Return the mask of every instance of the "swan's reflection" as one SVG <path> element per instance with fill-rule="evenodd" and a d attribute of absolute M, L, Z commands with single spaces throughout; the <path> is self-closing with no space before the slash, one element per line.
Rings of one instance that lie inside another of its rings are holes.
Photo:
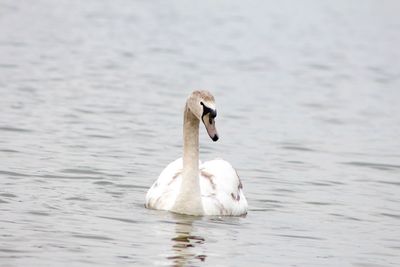
<path fill-rule="evenodd" d="M 176 214 L 172 214 L 172 218 L 175 222 L 175 237 L 172 238 L 172 247 L 173 255 L 166 258 L 172 261 L 172 266 L 186 266 L 195 263 L 194 260 L 204 262 L 207 256 L 201 253 L 199 253 L 199 249 L 195 249 L 202 244 L 204 244 L 205 240 L 203 237 L 197 236 L 191 234 L 193 229 L 193 222 L 201 219 L 202 218 L 191 216 L 182 215 Z"/>

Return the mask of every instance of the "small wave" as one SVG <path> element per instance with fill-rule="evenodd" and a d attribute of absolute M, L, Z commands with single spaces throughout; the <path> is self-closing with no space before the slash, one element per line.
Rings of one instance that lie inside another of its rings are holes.
<path fill-rule="evenodd" d="M 59 171 L 63 173 L 76 174 L 94 175 L 104 175 L 104 173 L 99 171 L 90 170 L 86 169 L 79 169 L 71 168 L 69 169 L 63 169 Z"/>
<path fill-rule="evenodd" d="M 73 176 L 57 175 L 49 174 L 45 174 L 43 175 L 37 175 L 36 177 L 44 178 L 59 179 L 74 179 L 81 180 L 79 179 L 86 180 L 99 180 L 103 179 L 102 177 L 98 177 L 84 176 Z"/>
<path fill-rule="evenodd" d="M 9 253 L 26 253 L 27 251 L 22 250 L 10 249 L 0 248 L 0 252 Z"/>
<path fill-rule="evenodd" d="M 332 205 L 332 203 L 325 202 L 311 201 L 307 201 L 303 203 L 314 205 L 325 206 Z"/>
<path fill-rule="evenodd" d="M 309 148 L 298 146 L 282 146 L 283 149 L 290 150 L 305 151 L 307 151 L 312 152 L 316 150 L 314 150 Z"/>
<path fill-rule="evenodd" d="M 49 216 L 50 214 L 46 212 L 42 211 L 30 211 L 27 213 L 34 215 L 45 216 Z"/>
<path fill-rule="evenodd" d="M 139 223 L 139 221 L 131 219 L 123 218 L 114 217 L 102 216 L 96 216 L 99 218 L 107 219 L 112 220 L 128 223 Z"/>
<path fill-rule="evenodd" d="M 10 149 L 0 149 L 0 152 L 13 153 L 19 153 L 21 152 L 16 150 Z"/>
<path fill-rule="evenodd" d="M 360 162 L 358 162 L 354 161 L 352 162 L 343 162 L 342 164 L 350 165 L 354 166 L 371 168 L 379 170 L 389 170 L 400 169 L 400 165 L 389 164 L 381 163 Z"/>
<path fill-rule="evenodd" d="M 323 238 L 310 236 L 297 235 L 293 235 L 279 234 L 275 235 L 278 236 L 285 237 L 294 238 L 305 239 L 320 240 L 324 240 Z"/>
<path fill-rule="evenodd" d="M 379 180 L 381 181 L 376 181 L 379 183 L 391 185 L 400 186 L 400 182 L 392 181 L 387 181 Z"/>
<path fill-rule="evenodd" d="M 95 181 L 97 182 L 93 182 L 93 184 L 100 185 L 112 185 L 115 183 L 108 181 Z"/>
<path fill-rule="evenodd" d="M 29 176 L 29 175 L 21 173 L 9 171 L 4 171 L 0 170 L 0 174 L 14 176 L 26 177 Z"/>
<path fill-rule="evenodd" d="M 0 196 L 4 197 L 13 198 L 17 197 L 17 196 L 11 193 L 1 193 Z"/>
<path fill-rule="evenodd" d="M 146 186 L 137 185 L 129 184 L 117 184 L 114 186 L 121 188 L 134 188 L 143 189 L 147 189 L 150 187 Z"/>
<path fill-rule="evenodd" d="M 23 132 L 28 133 L 29 131 L 29 133 L 33 132 L 32 130 L 21 128 L 14 127 L 10 127 L 2 126 L 4 127 L 0 127 L 0 131 L 18 132 Z"/>
<path fill-rule="evenodd" d="M 81 201 L 88 201 L 89 199 L 88 198 L 80 197 L 68 197 L 70 198 L 66 198 L 66 200 Z"/>
<path fill-rule="evenodd" d="M 386 213 L 380 213 L 379 215 L 387 217 L 390 217 L 396 219 L 400 219 L 400 214 Z"/>
<path fill-rule="evenodd" d="M 85 136 L 89 137 L 94 138 L 109 139 L 111 139 L 114 137 L 106 135 L 94 134 L 89 134 Z"/>
<path fill-rule="evenodd" d="M 104 236 L 97 235 L 81 234 L 73 234 L 74 237 L 89 239 L 99 240 L 110 241 L 114 240 L 114 239 Z"/>

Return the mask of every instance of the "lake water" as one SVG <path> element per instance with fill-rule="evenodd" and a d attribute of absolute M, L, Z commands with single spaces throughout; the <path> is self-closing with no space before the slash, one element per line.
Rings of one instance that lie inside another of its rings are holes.
<path fill-rule="evenodd" d="M 367 267 L 400 266 L 400 1 L 394 1 L 222 1 L 39 1 L 8 0 L 0 2 L 0 266 L 186 266 L 346 266 Z M 201 126 L 201 160 L 222 157 L 232 163 L 241 177 L 249 204 L 247 217 L 188 217 L 143 208 L 145 193 L 163 168 L 182 154 L 182 121 L 184 102 L 191 89 L 207 88 L 215 95 L 218 110 L 217 125 L 221 139 L 214 144 Z"/>

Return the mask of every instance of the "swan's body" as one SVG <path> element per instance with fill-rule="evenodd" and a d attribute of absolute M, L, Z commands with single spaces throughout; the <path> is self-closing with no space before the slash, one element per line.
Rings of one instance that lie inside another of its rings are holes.
<path fill-rule="evenodd" d="M 242 215 L 247 213 L 247 202 L 243 194 L 241 181 L 237 175 L 235 170 L 228 162 L 221 159 L 216 159 L 200 164 L 199 175 L 198 177 L 201 195 L 201 202 L 204 215 Z M 161 173 L 158 179 L 149 190 L 146 197 L 146 207 L 161 210 L 172 210 L 180 190 L 181 189 L 183 164 L 181 157 L 168 165 Z"/>
<path fill-rule="evenodd" d="M 230 215 L 237 216 L 247 214 L 247 201 L 243 193 L 240 179 L 235 170 L 228 162 L 221 159 L 216 159 L 202 164 L 199 160 L 199 123 L 201 119 L 205 125 L 208 133 L 214 141 L 218 140 L 214 119 L 216 114 L 214 99 L 210 93 L 206 91 L 195 91 L 189 97 L 186 104 L 184 116 L 184 149 L 183 158 L 178 159 L 169 164 L 161 173 L 157 180 L 148 191 L 146 197 L 146 207 L 151 209 L 166 210 L 189 215 Z"/>

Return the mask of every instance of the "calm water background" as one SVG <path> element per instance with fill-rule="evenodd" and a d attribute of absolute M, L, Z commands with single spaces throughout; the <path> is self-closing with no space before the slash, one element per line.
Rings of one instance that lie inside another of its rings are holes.
<path fill-rule="evenodd" d="M 18 1 L 0 1 L 0 266 L 206 265 L 213 266 L 351 266 L 370 267 L 400 266 L 400 1 L 256 1 L 252 2 L 218 1 Z M 246 218 L 191 218 L 158 211 L 147 210 L 143 206 L 146 190 L 169 162 L 181 156 L 182 114 L 185 98 L 194 88 L 207 88 L 215 94 L 218 110 L 217 125 L 221 139 L 213 144 L 201 127 L 201 156 L 203 160 L 221 157 L 231 162 L 241 175 L 250 208 Z"/>

